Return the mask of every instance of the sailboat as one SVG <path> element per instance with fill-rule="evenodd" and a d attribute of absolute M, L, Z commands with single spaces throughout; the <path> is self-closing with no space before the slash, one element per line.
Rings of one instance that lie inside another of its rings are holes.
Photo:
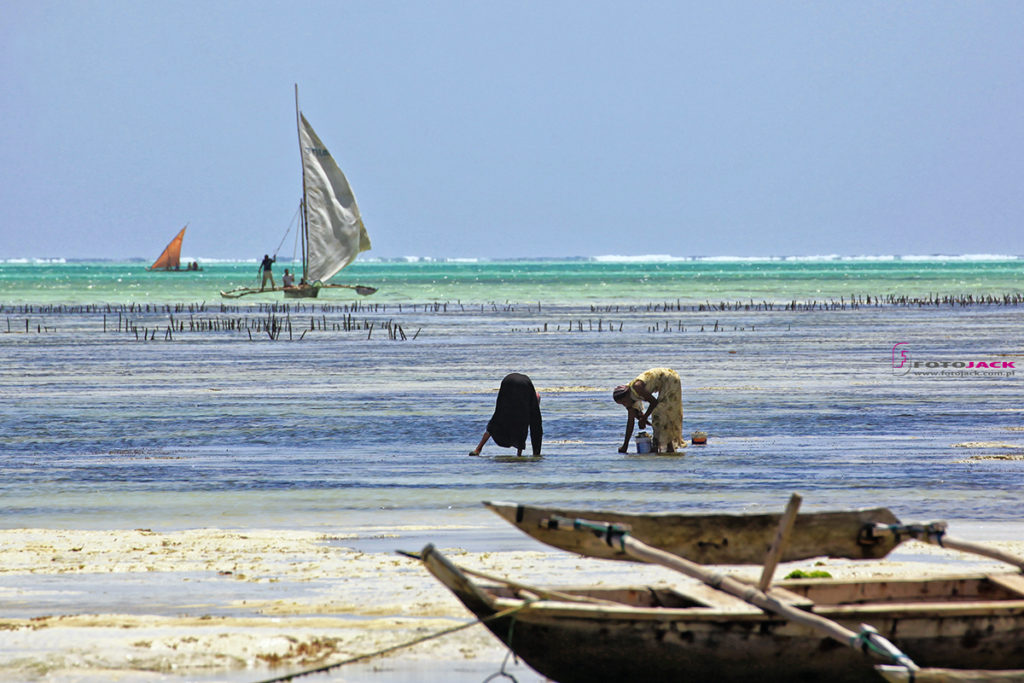
<path fill-rule="evenodd" d="M 180 255 L 182 243 L 188 225 L 187 223 L 165 248 L 157 259 L 147 270 L 153 271 L 155 270 L 179 272 L 183 270 L 180 265 Z M 196 262 L 188 265 L 184 270 L 185 272 L 201 270 Z"/>
<path fill-rule="evenodd" d="M 361 295 L 373 294 L 376 288 L 359 285 L 327 284 L 327 280 L 351 263 L 358 254 L 372 247 L 352 191 L 345 176 L 298 106 L 298 90 L 296 85 L 295 93 L 297 126 L 302 167 L 303 195 L 300 206 L 300 233 L 302 256 L 302 277 L 297 285 L 273 289 L 283 291 L 286 298 L 316 297 L 321 289 L 327 287 L 341 287 L 353 289 Z M 233 290 L 220 292 L 223 297 L 234 298 L 262 291 L 256 288 L 241 287 Z"/>

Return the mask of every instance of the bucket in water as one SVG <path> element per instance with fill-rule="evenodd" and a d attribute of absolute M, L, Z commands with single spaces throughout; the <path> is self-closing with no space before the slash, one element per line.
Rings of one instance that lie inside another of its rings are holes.
<path fill-rule="evenodd" d="M 636 448 L 636 453 L 641 454 L 652 453 L 652 438 L 647 432 L 643 431 L 638 434 L 635 438 Z"/>

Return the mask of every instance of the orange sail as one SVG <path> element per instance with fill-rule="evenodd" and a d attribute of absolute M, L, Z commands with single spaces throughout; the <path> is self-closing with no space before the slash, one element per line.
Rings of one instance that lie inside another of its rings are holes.
<path fill-rule="evenodd" d="M 156 270 L 160 269 L 167 270 L 174 270 L 180 268 L 180 255 L 183 238 L 187 228 L 187 224 L 166 247 L 158 258 L 149 269 Z"/>

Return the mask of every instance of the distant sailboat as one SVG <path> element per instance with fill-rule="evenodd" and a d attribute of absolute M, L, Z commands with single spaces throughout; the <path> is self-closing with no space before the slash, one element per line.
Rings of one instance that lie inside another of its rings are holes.
<path fill-rule="evenodd" d="M 158 258 L 148 269 L 151 271 L 157 270 L 168 271 L 181 271 L 180 260 L 180 255 L 183 239 L 188 225 L 187 223 L 165 248 Z M 199 270 L 197 262 L 186 267 L 184 271 L 194 271 Z"/>
<path fill-rule="evenodd" d="M 300 234 L 302 250 L 302 277 L 299 284 L 282 288 L 285 297 L 316 297 L 320 289 L 326 287 L 341 287 L 354 289 L 361 295 L 373 294 L 376 288 L 356 285 L 327 284 L 327 280 L 351 263 L 358 254 L 372 247 L 352 191 L 344 174 L 299 109 L 296 85 L 296 110 L 299 144 L 302 163 L 303 191 L 300 215 Z M 233 298 L 260 292 L 258 288 L 243 287 L 221 293 L 223 297 Z"/>

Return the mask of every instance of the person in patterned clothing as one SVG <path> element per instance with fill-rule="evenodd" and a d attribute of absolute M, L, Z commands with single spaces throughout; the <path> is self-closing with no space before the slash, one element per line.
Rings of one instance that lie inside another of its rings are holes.
<path fill-rule="evenodd" d="M 653 368 L 644 372 L 627 385 L 621 385 L 613 390 L 613 400 L 627 409 L 628 417 L 624 442 L 618 452 L 626 454 L 636 421 L 643 430 L 650 422 L 653 432 L 653 448 L 656 453 L 673 453 L 678 449 L 685 448 L 686 443 L 682 436 L 682 422 L 683 414 L 680 377 L 674 370 L 667 368 Z M 643 410 L 643 401 L 648 403 L 647 410 Z"/>

